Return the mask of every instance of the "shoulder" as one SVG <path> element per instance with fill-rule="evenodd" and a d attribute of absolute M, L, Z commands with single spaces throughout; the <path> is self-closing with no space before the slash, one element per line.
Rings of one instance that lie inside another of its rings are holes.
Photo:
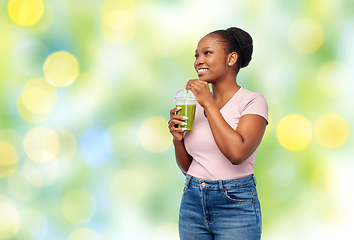
<path fill-rule="evenodd" d="M 247 104 L 254 101 L 261 102 L 267 104 L 267 102 L 265 98 L 261 93 L 257 92 L 253 92 L 242 87 L 240 88 L 242 97 L 241 95 L 242 100 L 240 101 L 244 104 Z"/>
<path fill-rule="evenodd" d="M 261 93 L 255 92 L 250 91 L 244 88 L 241 88 L 242 92 L 242 98 L 240 104 L 242 114 L 240 115 L 249 114 L 255 114 L 263 116 L 267 121 L 268 119 L 268 106 L 267 102 L 265 98 Z"/>

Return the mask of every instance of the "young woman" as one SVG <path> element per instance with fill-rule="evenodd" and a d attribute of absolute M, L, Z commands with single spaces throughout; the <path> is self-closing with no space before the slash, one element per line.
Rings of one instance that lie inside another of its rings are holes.
<path fill-rule="evenodd" d="M 268 122 L 268 108 L 266 100 L 261 94 L 247 90 L 237 84 L 236 78 L 240 68 L 246 67 L 250 62 L 253 50 L 253 42 L 251 36 L 240 28 L 233 27 L 226 30 L 219 30 L 209 33 L 199 41 L 195 54 L 194 66 L 200 78 L 187 81 L 186 89 L 192 91 L 197 101 L 196 113 L 192 132 L 185 132 L 176 125 L 182 125 L 183 116 L 176 115 L 177 107 L 170 111 L 169 129 L 172 134 L 177 164 L 186 176 L 186 180 L 181 203 L 179 217 L 179 232 L 181 240 L 207 240 L 211 239 L 224 240 L 246 240 L 261 239 L 261 215 L 254 174 L 254 165 L 257 149 L 261 141 Z M 209 82 L 213 88 L 211 93 L 209 89 Z"/>

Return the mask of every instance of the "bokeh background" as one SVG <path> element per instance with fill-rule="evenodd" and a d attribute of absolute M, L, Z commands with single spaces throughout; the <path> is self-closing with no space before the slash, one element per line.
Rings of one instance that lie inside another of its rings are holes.
<path fill-rule="evenodd" d="M 178 212 L 184 179 L 176 164 L 167 125 L 174 94 L 185 86 L 186 81 L 197 77 L 193 68 L 194 52 L 199 39 L 211 31 L 236 26 L 247 30 L 254 38 L 254 54 L 250 66 L 241 70 L 237 82 L 245 88 L 262 93 L 269 103 L 270 122 L 258 152 L 255 169 L 262 210 L 263 240 L 306 239 L 351 239 L 354 220 L 353 104 L 354 100 L 354 0 L 303 0 L 293 1 L 263 0 L 44 0 L 0 0 L 0 239 L 35 240 L 92 240 L 129 239 L 179 240 L 177 228 Z"/>

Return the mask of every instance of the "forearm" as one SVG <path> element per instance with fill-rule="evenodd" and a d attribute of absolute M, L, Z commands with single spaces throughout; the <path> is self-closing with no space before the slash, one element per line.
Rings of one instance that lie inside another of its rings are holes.
<path fill-rule="evenodd" d="M 223 154 L 231 163 L 236 165 L 241 163 L 248 159 L 253 152 L 254 147 L 250 143 L 246 142 L 244 138 L 227 123 L 216 106 L 213 104 L 205 107 L 205 113 L 207 117 L 214 139 L 218 147 Z"/>
<path fill-rule="evenodd" d="M 192 158 L 187 152 L 184 145 L 183 139 L 181 140 L 175 140 L 174 138 L 173 142 L 175 150 L 175 155 L 177 164 L 181 170 L 184 175 L 186 175 L 189 168 L 191 164 L 192 160 Z"/>

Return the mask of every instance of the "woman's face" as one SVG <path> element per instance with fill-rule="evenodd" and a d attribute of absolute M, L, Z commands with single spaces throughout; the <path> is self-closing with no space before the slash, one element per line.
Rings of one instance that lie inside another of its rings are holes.
<path fill-rule="evenodd" d="M 217 36 L 218 35 L 212 35 L 208 34 L 199 41 L 197 48 L 195 52 L 195 59 L 194 66 L 200 79 L 206 81 L 210 83 L 214 82 L 222 77 L 226 74 L 229 69 L 226 59 L 227 59 L 227 54 L 226 54 L 222 44 Z"/>

